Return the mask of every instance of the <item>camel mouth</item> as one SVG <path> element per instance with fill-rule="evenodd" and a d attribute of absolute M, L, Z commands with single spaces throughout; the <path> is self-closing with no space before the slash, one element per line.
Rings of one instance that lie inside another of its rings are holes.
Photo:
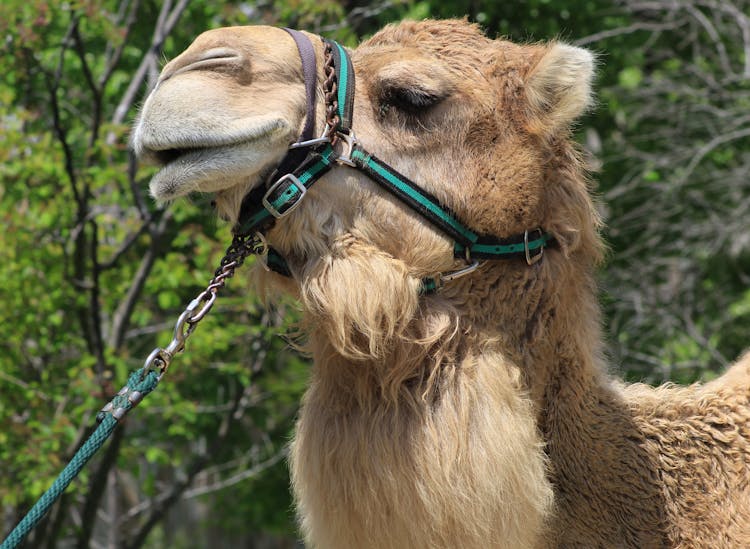
<path fill-rule="evenodd" d="M 178 129 L 171 134 L 164 131 L 150 133 L 148 129 L 137 131 L 133 144 L 137 157 L 145 163 L 160 167 L 149 183 L 150 193 L 157 201 L 165 202 L 193 193 L 213 193 L 238 185 L 255 185 L 261 174 L 266 173 L 269 167 L 280 160 L 288 146 L 290 132 L 286 124 L 279 120 L 275 120 L 223 135 L 219 133 L 198 138 Z"/>
<path fill-rule="evenodd" d="M 154 151 L 150 151 L 150 155 L 156 165 L 163 167 L 189 153 L 201 150 L 200 148 L 194 147 L 189 148 L 185 147 L 175 147 L 177 148 L 166 149 Z"/>
<path fill-rule="evenodd" d="M 152 177 L 149 187 L 152 196 L 159 201 L 169 201 L 193 193 L 213 193 L 242 184 L 255 185 L 262 175 L 281 158 L 286 147 L 281 148 L 266 140 L 255 140 L 236 144 L 214 147 L 165 149 L 158 151 L 150 151 L 149 156 L 162 168 Z"/>

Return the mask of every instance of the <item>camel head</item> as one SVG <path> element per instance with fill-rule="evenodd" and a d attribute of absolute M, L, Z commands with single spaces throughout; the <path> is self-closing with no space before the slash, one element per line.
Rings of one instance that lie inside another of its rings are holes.
<path fill-rule="evenodd" d="M 352 127 L 362 146 L 426 190 L 475 233 L 504 237 L 542 226 L 556 242 L 537 265 L 520 260 L 484 261 L 477 270 L 445 286 L 433 297 L 419 294 L 422 278 L 463 268 L 466 262 L 454 255 L 454 241 L 355 168 L 335 165 L 308 193 L 298 209 L 275 224 L 265 237 L 285 257 L 295 282 L 290 286 L 301 298 L 306 309 L 331 336 L 338 351 L 353 356 L 378 354 L 387 340 L 403 333 L 412 318 L 424 312 L 424 302 L 457 307 L 487 299 L 489 291 L 505 280 L 519 284 L 531 277 L 558 276 L 574 255 L 597 256 L 596 217 L 587 192 L 581 160 L 569 138 L 570 127 L 590 103 L 593 59 L 589 51 L 559 43 L 524 45 L 486 38 L 472 23 L 456 20 L 409 22 L 389 26 L 350 52 L 356 78 Z M 136 154 L 162 166 L 149 185 L 154 198 L 165 202 L 193 192 L 214 193 L 220 215 L 235 221 L 244 196 L 262 184 L 299 136 L 305 122 L 306 100 L 302 64 L 295 42 L 284 30 L 266 27 L 240 27 L 211 30 L 199 36 L 186 51 L 167 64 L 143 107 L 132 136 Z M 317 36 L 309 35 L 316 50 L 318 78 L 316 135 L 322 134 L 325 117 L 323 95 L 323 44 Z"/>

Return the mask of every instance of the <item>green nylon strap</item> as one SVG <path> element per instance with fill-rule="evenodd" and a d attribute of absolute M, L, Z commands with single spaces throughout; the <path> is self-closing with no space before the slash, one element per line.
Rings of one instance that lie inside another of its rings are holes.
<path fill-rule="evenodd" d="M 426 277 L 422 279 L 421 284 L 419 291 L 419 295 L 427 295 L 436 292 L 438 288 L 438 284 L 436 279 L 431 277 Z"/>
<path fill-rule="evenodd" d="M 333 42 L 339 53 L 340 63 L 338 67 L 338 85 L 337 96 L 339 115 L 341 122 L 344 123 L 345 119 L 345 109 L 347 98 L 347 90 L 349 74 L 349 68 L 348 57 L 342 46 L 336 42 Z"/>
<path fill-rule="evenodd" d="M 303 184 L 308 187 L 313 184 L 326 169 L 332 165 L 332 160 L 335 153 L 330 145 L 328 143 L 321 153 L 320 159 L 314 164 L 298 175 L 298 180 Z"/>
<path fill-rule="evenodd" d="M 456 220 L 453 216 L 436 202 L 434 198 L 430 197 L 408 179 L 363 150 L 355 148 L 352 154 L 352 158 L 360 167 L 377 176 L 375 180 L 399 198 L 403 199 L 437 225 L 458 240 L 468 244 L 476 242 L 479 236 Z"/>
<path fill-rule="evenodd" d="M 497 239 L 486 237 L 481 237 L 463 225 L 447 210 L 439 204 L 435 198 L 408 179 L 357 145 L 353 151 L 351 156 L 359 168 L 382 186 L 428 219 L 455 239 L 454 252 L 457 257 L 465 257 L 467 248 L 472 258 L 498 259 L 514 256 L 545 247 L 552 237 L 545 233 L 525 244 L 521 235 L 508 239 Z"/>
<path fill-rule="evenodd" d="M 541 236 L 533 240 L 529 240 L 527 246 L 523 241 L 516 243 L 505 244 L 497 243 L 477 243 L 473 244 L 468 248 L 472 257 L 478 257 L 503 256 L 519 254 L 525 254 L 526 250 L 533 251 L 545 247 L 552 237 L 544 232 Z M 466 247 L 457 242 L 454 245 L 454 251 L 456 256 L 464 256 Z"/>
<path fill-rule="evenodd" d="M 72 480 L 76 477 L 91 458 L 102 446 L 114 430 L 118 422 L 116 415 L 120 418 L 131 409 L 139 403 L 141 399 L 155 389 L 159 382 L 159 373 L 153 370 L 145 373 L 143 367 L 130 375 L 126 385 L 112 400 L 104 409 L 111 409 L 108 413 L 101 412 L 97 418 L 100 422 L 98 426 L 76 453 L 51 486 L 39 499 L 2 543 L 0 549 L 14 549 L 20 545 L 28 534 L 39 522 L 63 493 Z"/>
<path fill-rule="evenodd" d="M 353 123 L 353 111 L 355 75 L 349 56 L 345 49 L 339 44 L 332 40 L 324 40 L 331 46 L 337 83 L 337 107 L 339 119 L 337 130 L 347 133 L 350 131 Z"/>

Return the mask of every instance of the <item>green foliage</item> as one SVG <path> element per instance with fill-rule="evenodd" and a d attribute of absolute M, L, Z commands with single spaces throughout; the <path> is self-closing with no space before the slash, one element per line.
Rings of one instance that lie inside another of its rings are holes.
<path fill-rule="evenodd" d="M 147 83 L 143 78 L 136 93 L 128 98 L 128 86 L 150 50 L 175 55 L 203 30 L 229 22 L 247 22 L 240 8 L 192 3 L 181 14 L 172 3 L 91 1 L 62 3 L 8 1 L 0 5 L 0 28 L 7 50 L 0 63 L 4 78 L 0 85 L 0 207 L 5 235 L 0 246 L 0 320 L 4 329 L 0 357 L 0 470 L 0 503 L 11 520 L 25 510 L 50 484 L 92 424 L 95 413 L 155 346 L 169 343 L 172 325 L 189 300 L 204 288 L 230 238 L 228 227 L 218 226 L 206 201 L 178 204 L 164 212 L 144 194 L 151 170 L 133 171 L 127 144 L 128 126 Z M 114 459 L 100 456 L 70 488 L 64 514 L 104 505 L 93 498 L 108 481 L 127 505 L 118 530 L 132 533 L 141 545 L 150 531 L 149 519 L 170 508 L 164 500 L 178 486 L 178 501 L 189 487 L 205 494 L 192 497 L 221 502 L 232 486 L 250 499 L 256 483 L 280 505 L 246 504 L 234 523 L 248 536 L 255 530 L 294 536 L 283 456 L 307 372 L 307 363 L 291 353 L 279 335 L 282 315 L 266 312 L 253 301 L 246 276 L 241 273 L 223 290 L 221 299 L 190 340 L 187 353 L 178 357 L 165 381 L 119 430 L 127 441 L 115 447 Z M 57 531 L 41 526 L 32 542 L 41 545 L 48 538 L 89 544 L 94 517 L 81 529 L 65 517 Z M 163 43 L 152 41 L 155 23 L 169 18 L 169 8 L 181 24 L 173 26 Z M 329 3 L 305 10 L 323 23 L 342 12 L 339 4 Z M 209 507 L 204 520 L 213 523 L 220 504 Z M 117 115 L 116 107 L 124 100 L 128 116 Z"/>

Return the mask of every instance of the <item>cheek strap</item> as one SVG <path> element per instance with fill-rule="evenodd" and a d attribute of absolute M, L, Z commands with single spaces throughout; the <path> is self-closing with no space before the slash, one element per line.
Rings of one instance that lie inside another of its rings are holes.
<path fill-rule="evenodd" d="M 301 59 L 303 75 L 305 84 L 306 100 L 306 114 L 305 125 L 297 143 L 312 140 L 316 125 L 316 108 L 317 100 L 316 96 L 317 74 L 316 58 L 315 51 L 308 37 L 303 33 L 294 29 L 282 28 L 294 39 Z"/>

